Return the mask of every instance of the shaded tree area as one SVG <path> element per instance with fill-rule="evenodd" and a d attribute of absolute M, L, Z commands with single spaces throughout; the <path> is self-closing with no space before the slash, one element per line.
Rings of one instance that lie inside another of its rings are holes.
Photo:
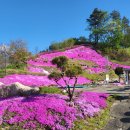
<path fill-rule="evenodd" d="M 58 81 L 61 79 L 63 80 L 66 86 L 69 99 L 69 101 L 72 101 L 74 95 L 75 87 L 77 83 L 78 77 L 78 75 L 82 74 L 82 69 L 80 65 L 69 64 L 68 59 L 68 58 L 64 56 L 61 56 L 57 57 L 52 60 L 52 64 L 56 65 L 59 70 L 60 71 L 53 72 L 49 75 L 49 79 L 53 79 L 57 84 L 58 85 L 61 87 L 64 87 L 62 83 L 61 85 Z M 73 85 L 70 85 L 70 82 L 73 78 L 74 82 Z M 67 77 L 68 79 L 65 78 Z M 72 86 L 72 91 L 71 89 Z"/>

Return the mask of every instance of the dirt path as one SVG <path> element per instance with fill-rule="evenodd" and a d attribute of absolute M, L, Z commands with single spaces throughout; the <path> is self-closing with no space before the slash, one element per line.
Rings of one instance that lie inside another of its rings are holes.
<path fill-rule="evenodd" d="M 119 86 L 107 85 L 103 85 L 105 86 L 100 86 L 92 88 L 92 87 L 87 88 L 83 89 L 80 90 L 83 90 L 88 91 L 99 92 L 111 94 L 113 95 L 114 94 L 125 95 L 123 94 L 127 95 L 130 94 L 130 86 Z"/>

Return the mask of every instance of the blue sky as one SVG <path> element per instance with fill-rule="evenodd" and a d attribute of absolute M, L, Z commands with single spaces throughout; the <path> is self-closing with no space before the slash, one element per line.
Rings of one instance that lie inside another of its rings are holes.
<path fill-rule="evenodd" d="M 97 7 L 97 8 L 105 10 L 109 12 L 113 11 L 111 10 L 119 10 L 122 16 L 127 16 L 130 20 L 130 0 L 0 0 L 0 43 L 8 43 L 12 40 L 22 39 L 26 41 L 28 43 L 28 47 L 30 51 L 34 52 L 35 48 L 39 50 L 47 49 L 50 44 L 55 41 L 61 41 L 67 38 L 74 37 L 84 36 L 87 37 L 88 33 L 85 29 L 87 25 L 86 20 L 89 16 L 93 10 L 93 9 Z"/>

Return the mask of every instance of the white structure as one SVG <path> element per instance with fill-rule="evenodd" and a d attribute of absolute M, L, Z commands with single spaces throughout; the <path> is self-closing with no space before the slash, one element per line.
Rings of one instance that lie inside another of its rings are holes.
<path fill-rule="evenodd" d="M 125 76 L 126 78 L 125 77 L 125 82 L 126 84 L 130 84 L 130 69 L 124 69 Z"/>

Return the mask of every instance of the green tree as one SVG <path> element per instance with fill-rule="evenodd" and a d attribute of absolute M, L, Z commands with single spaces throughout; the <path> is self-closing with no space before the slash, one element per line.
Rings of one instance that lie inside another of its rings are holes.
<path fill-rule="evenodd" d="M 107 43 L 109 43 L 109 45 L 115 49 L 121 48 L 120 47 L 120 46 L 122 42 L 124 36 L 122 30 L 122 26 L 121 17 L 119 12 L 114 10 L 114 12 L 113 10 L 111 14 L 110 12 L 110 18 L 106 28 L 107 32 Z"/>
<path fill-rule="evenodd" d="M 9 61 L 10 65 L 14 67 L 15 68 L 19 68 L 23 67 L 27 65 L 27 61 L 28 59 L 31 55 L 30 51 L 29 53 L 26 46 L 26 43 L 24 41 L 20 40 L 15 40 L 17 41 L 11 41 L 9 48 Z"/>
<path fill-rule="evenodd" d="M 100 42 L 104 33 L 105 33 L 104 26 L 105 25 L 108 18 L 108 15 L 106 11 L 99 10 L 98 8 L 95 8 L 90 16 L 87 20 L 88 26 L 89 31 L 91 32 L 89 36 L 91 40 L 95 42 L 95 44 L 98 44 L 99 40 Z"/>
<path fill-rule="evenodd" d="M 129 26 L 129 19 L 124 16 L 122 19 L 122 25 L 123 33 L 126 34 L 127 34 L 127 33 Z"/>
<path fill-rule="evenodd" d="M 60 69 L 60 70 L 56 72 L 52 72 L 48 77 L 50 78 L 48 79 L 53 79 L 59 86 L 63 87 L 65 87 L 61 85 L 63 84 L 59 84 L 58 80 L 59 81 L 61 79 L 63 80 L 66 85 L 67 89 L 67 92 L 69 97 L 69 101 L 72 101 L 75 89 L 75 85 L 76 87 L 78 77 L 76 77 L 82 73 L 82 70 L 80 66 L 76 65 L 69 64 L 68 61 L 67 57 L 63 56 L 59 56 L 59 57 L 54 58 L 52 61 L 53 64 L 58 66 L 56 67 Z M 72 78 L 74 81 L 74 83 L 72 87 L 72 92 L 71 89 L 71 85 L 70 87 L 69 83 Z M 64 78 L 67 77 L 68 77 L 68 80 Z"/>
<path fill-rule="evenodd" d="M 128 27 L 127 30 L 126 34 L 125 34 L 121 45 L 126 48 L 129 47 L 130 47 L 130 27 Z"/>
<path fill-rule="evenodd" d="M 129 19 L 124 16 L 122 19 L 122 29 L 124 36 L 122 41 L 121 46 L 126 48 L 129 47 L 130 47 L 130 32 Z"/>
<path fill-rule="evenodd" d="M 124 36 L 122 32 L 122 26 L 120 25 L 121 24 L 115 21 L 112 21 L 109 25 L 109 31 L 108 29 L 109 33 L 108 31 L 107 41 L 111 47 L 115 48 L 113 49 L 117 48 L 117 50 L 120 46 L 123 39 L 123 35 Z"/>
<path fill-rule="evenodd" d="M 121 20 L 121 17 L 120 12 L 119 12 L 115 10 L 114 10 L 110 13 L 110 17 L 111 17 L 113 21 Z"/>

